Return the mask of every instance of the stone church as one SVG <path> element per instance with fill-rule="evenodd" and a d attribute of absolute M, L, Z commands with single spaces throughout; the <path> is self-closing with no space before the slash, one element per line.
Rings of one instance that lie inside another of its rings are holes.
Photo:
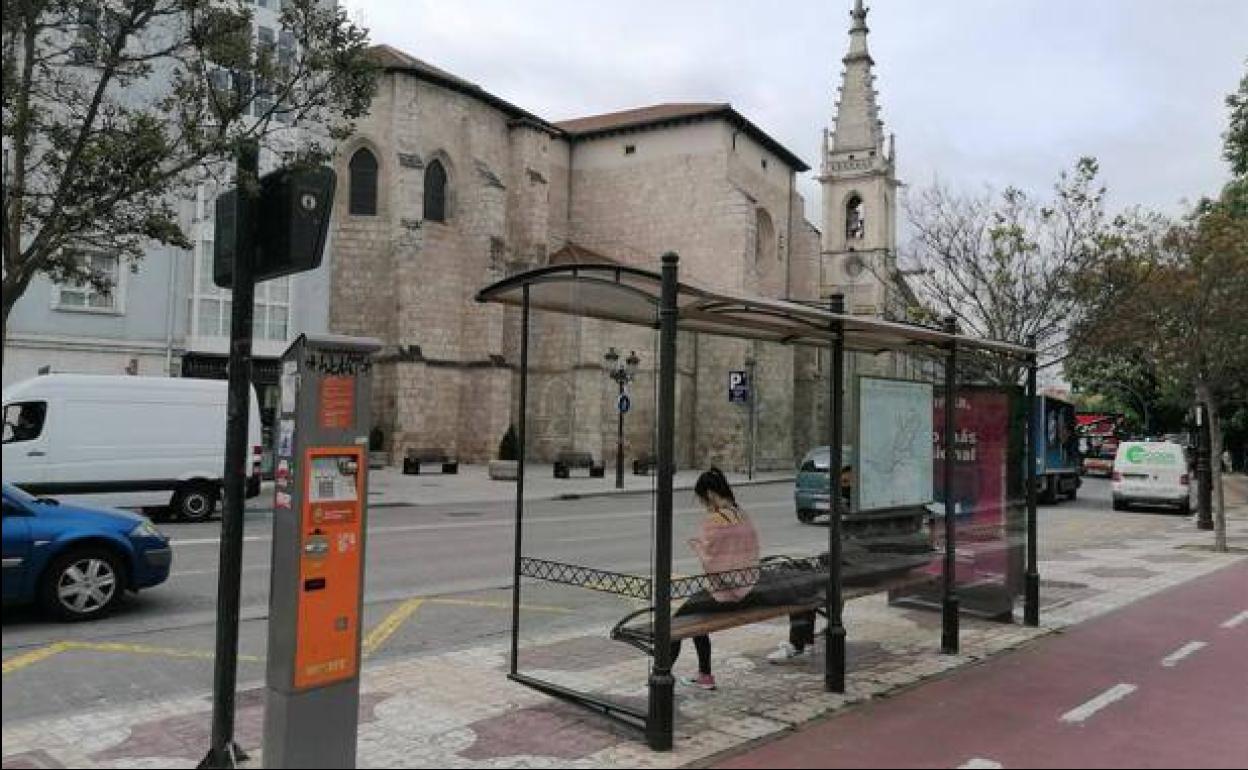
<path fill-rule="evenodd" d="M 473 301 L 477 289 L 516 272 L 552 264 L 615 263 L 657 270 L 659 255 L 670 250 L 680 254 L 680 280 L 733 293 L 810 301 L 841 291 L 853 313 L 883 314 L 896 240 L 894 158 L 891 140 L 885 148 L 866 43 L 866 10 L 856 1 L 835 124 L 822 146 L 823 232 L 806 220 L 795 177 L 810 167 L 729 103 L 667 103 L 553 123 L 389 45 L 373 49 L 383 72 L 371 111 L 339 149 L 330 327 L 333 332 L 379 337 L 385 345 L 374 389 L 374 421 L 394 462 L 410 448 L 441 448 L 470 463 L 492 459 L 508 426 L 518 424 L 519 311 Z M 817 351 L 682 333 L 678 346 L 677 460 L 682 467 L 788 468 L 819 440 L 824 427 L 822 358 Z M 611 349 L 640 358 L 624 442 L 626 461 L 650 452 L 653 445 L 655 331 L 539 312 L 532 318 L 528 422 L 530 457 L 548 461 L 560 450 L 583 450 L 611 466 L 616 454 L 616 383 L 609 379 L 605 356 Z M 745 368 L 755 372 L 753 411 L 727 400 L 727 373 Z"/>

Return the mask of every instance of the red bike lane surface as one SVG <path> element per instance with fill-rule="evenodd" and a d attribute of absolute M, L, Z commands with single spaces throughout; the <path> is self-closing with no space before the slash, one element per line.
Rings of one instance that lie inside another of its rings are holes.
<path fill-rule="evenodd" d="M 1248 562 L 1240 562 L 988 662 L 918 686 L 892 698 L 874 701 L 721 762 L 723 768 L 791 767 L 796 768 L 907 767 L 1044 767 L 1065 768 L 1138 767 L 1143 768 L 1248 767 L 1248 568 Z"/>

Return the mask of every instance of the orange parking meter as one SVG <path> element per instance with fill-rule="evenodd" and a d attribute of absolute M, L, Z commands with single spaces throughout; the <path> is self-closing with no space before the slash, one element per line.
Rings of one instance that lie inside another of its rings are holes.
<path fill-rule="evenodd" d="M 300 336 L 282 359 L 279 417 L 275 433 L 275 479 L 264 746 L 264 767 L 354 767 L 355 761 L 367 505 L 367 452 L 373 352 L 380 347 L 376 341 L 356 338 Z"/>

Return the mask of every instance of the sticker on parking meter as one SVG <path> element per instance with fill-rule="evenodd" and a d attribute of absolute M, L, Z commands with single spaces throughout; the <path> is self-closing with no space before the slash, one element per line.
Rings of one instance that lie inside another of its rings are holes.
<path fill-rule="evenodd" d="M 279 457 L 291 458 L 293 455 L 294 420 L 288 419 L 282 419 L 279 424 L 279 438 L 277 452 Z"/>
<path fill-rule="evenodd" d="M 353 377 L 345 376 L 327 376 L 322 380 L 320 395 L 319 422 L 322 429 L 350 429 L 354 419 L 354 400 L 355 382 Z"/>
<path fill-rule="evenodd" d="M 289 493 L 278 491 L 275 496 L 275 507 L 282 509 L 290 509 L 292 506 L 292 497 Z"/>
<path fill-rule="evenodd" d="M 294 414 L 296 408 L 297 394 L 299 385 L 298 364 L 294 361 L 284 361 L 280 382 L 281 401 L 280 410 L 282 415 Z"/>

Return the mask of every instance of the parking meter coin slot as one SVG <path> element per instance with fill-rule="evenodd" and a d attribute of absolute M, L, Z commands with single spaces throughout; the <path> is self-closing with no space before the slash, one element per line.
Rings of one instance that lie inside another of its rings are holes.
<path fill-rule="evenodd" d="M 304 580 L 304 591 L 314 591 L 323 590 L 326 586 L 326 579 L 322 577 L 320 578 L 315 578 Z"/>

